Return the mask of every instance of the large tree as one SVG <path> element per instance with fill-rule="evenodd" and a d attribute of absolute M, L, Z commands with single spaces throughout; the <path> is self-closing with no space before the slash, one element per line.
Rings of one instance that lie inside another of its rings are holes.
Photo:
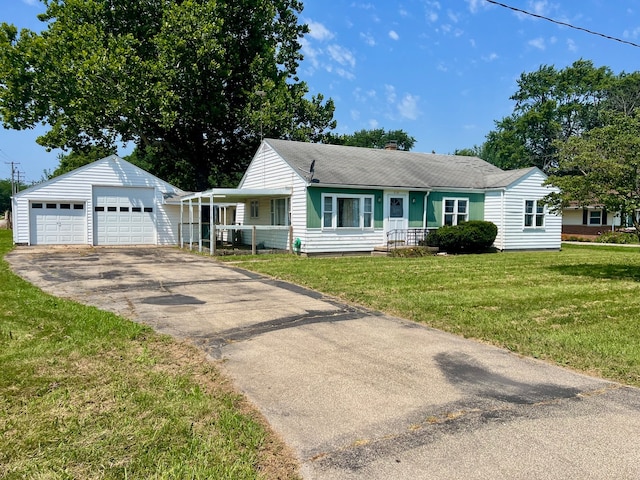
<path fill-rule="evenodd" d="M 333 135 L 333 134 L 327 135 L 323 142 L 327 143 L 350 146 L 381 149 L 391 143 L 395 144 L 397 149 L 408 151 L 412 149 L 416 142 L 415 138 L 409 135 L 402 130 L 391 130 L 387 131 L 382 128 L 368 130 L 364 129 L 357 131 L 352 134 Z"/>
<path fill-rule="evenodd" d="M 557 141 L 563 141 L 586 132 L 600 124 L 600 114 L 604 101 L 612 90 L 617 79 L 607 67 L 596 68 L 591 61 L 580 60 L 559 71 L 553 66 L 544 65 L 534 72 L 522 74 L 518 80 L 518 91 L 510 98 L 516 103 L 512 114 L 496 122 L 496 129 L 489 133 L 484 148 L 484 159 L 502 168 L 515 168 L 536 166 L 547 172 L 557 164 Z"/>
<path fill-rule="evenodd" d="M 561 193 L 549 195 L 548 200 L 554 209 L 558 210 L 572 202 L 584 207 L 596 205 L 602 206 L 612 212 L 621 212 L 625 218 L 630 217 L 638 235 L 640 235 L 640 112 L 631 116 L 620 113 L 608 114 L 606 125 L 592 129 L 581 136 L 575 136 L 555 145 L 558 150 L 558 166 L 552 172 L 546 182 L 561 189 Z"/>
<path fill-rule="evenodd" d="M 230 185 L 236 182 L 259 143 L 261 135 L 317 141 L 334 125 L 332 100 L 324 101 L 322 95 L 308 98 L 308 87 L 295 75 L 301 57 L 299 40 L 308 29 L 297 21 L 303 5 L 298 0 L 84 0 L 46 0 L 47 10 L 40 18 L 47 26 L 40 34 L 5 24 L 0 25 L 0 115 L 6 128 L 29 129 L 40 122 L 48 123 L 50 130 L 37 141 L 45 147 L 81 150 L 91 146 L 110 148 L 120 142 L 135 141 L 139 158 L 144 158 L 152 172 L 186 189 L 201 189 L 216 185 Z"/>

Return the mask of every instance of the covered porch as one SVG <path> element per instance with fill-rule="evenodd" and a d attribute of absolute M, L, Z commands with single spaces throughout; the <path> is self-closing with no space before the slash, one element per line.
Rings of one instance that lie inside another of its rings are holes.
<path fill-rule="evenodd" d="M 264 246 L 265 238 L 273 239 L 274 249 L 293 251 L 293 234 L 289 215 L 291 192 L 290 188 L 264 189 L 245 189 L 216 188 L 205 191 L 187 194 L 171 202 L 180 205 L 179 234 L 180 248 L 196 249 L 200 252 L 207 252 L 211 255 L 216 255 L 218 249 L 228 245 L 234 247 L 240 245 L 251 246 L 251 254 L 256 254 L 260 246 Z M 253 215 L 254 206 L 267 202 L 272 206 L 269 215 Z M 274 204 L 281 210 L 274 214 Z"/>

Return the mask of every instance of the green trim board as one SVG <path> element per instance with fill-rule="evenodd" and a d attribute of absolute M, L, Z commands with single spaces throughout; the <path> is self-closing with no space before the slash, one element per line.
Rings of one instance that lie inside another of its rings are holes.
<path fill-rule="evenodd" d="M 322 216 L 322 194 L 344 194 L 367 195 L 374 195 L 374 228 L 383 228 L 383 191 L 375 189 L 353 189 L 341 188 L 309 187 L 307 190 L 307 228 L 322 228 L 321 220 Z"/>
<path fill-rule="evenodd" d="M 443 206 L 443 198 L 450 198 L 469 199 L 469 220 L 484 220 L 484 193 L 439 192 L 431 192 L 428 197 L 427 216 L 427 228 L 434 228 L 442 226 Z"/>

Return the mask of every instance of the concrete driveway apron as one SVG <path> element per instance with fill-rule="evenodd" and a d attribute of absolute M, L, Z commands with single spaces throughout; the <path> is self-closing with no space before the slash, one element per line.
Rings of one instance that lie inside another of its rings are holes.
<path fill-rule="evenodd" d="M 640 479 L 640 390 L 589 377 L 399 319 L 347 305 L 305 289 L 226 266 L 211 259 L 168 248 L 17 248 L 6 257 L 16 272 L 50 293 L 114 312 L 181 339 L 189 339 L 215 358 L 299 456 L 305 479 L 567 479 Z"/>

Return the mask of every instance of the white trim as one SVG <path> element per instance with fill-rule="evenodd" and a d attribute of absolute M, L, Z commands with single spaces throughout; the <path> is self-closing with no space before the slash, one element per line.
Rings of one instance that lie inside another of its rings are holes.
<path fill-rule="evenodd" d="M 359 194 L 337 193 L 321 193 L 321 213 L 320 217 L 322 230 L 335 230 L 344 231 L 348 230 L 355 231 L 373 231 L 375 222 L 375 194 Z M 359 226 L 342 227 L 338 226 L 338 198 L 346 198 L 359 199 Z M 326 227 L 324 219 L 325 215 L 325 198 L 332 198 L 332 221 L 331 227 Z M 371 211 L 366 213 L 370 213 L 370 226 L 364 226 L 365 206 L 365 199 L 370 199 Z"/>
<path fill-rule="evenodd" d="M 466 203 L 465 213 L 464 215 L 465 217 L 463 221 L 468 221 L 469 217 L 470 203 L 470 199 L 467 197 L 442 197 L 442 212 L 441 225 L 444 226 L 446 225 L 445 220 L 446 215 L 453 215 L 452 224 L 450 225 L 458 225 L 458 217 L 460 214 L 458 210 L 459 201 L 465 201 Z M 446 213 L 446 201 L 454 201 L 454 211 L 451 213 Z"/>

